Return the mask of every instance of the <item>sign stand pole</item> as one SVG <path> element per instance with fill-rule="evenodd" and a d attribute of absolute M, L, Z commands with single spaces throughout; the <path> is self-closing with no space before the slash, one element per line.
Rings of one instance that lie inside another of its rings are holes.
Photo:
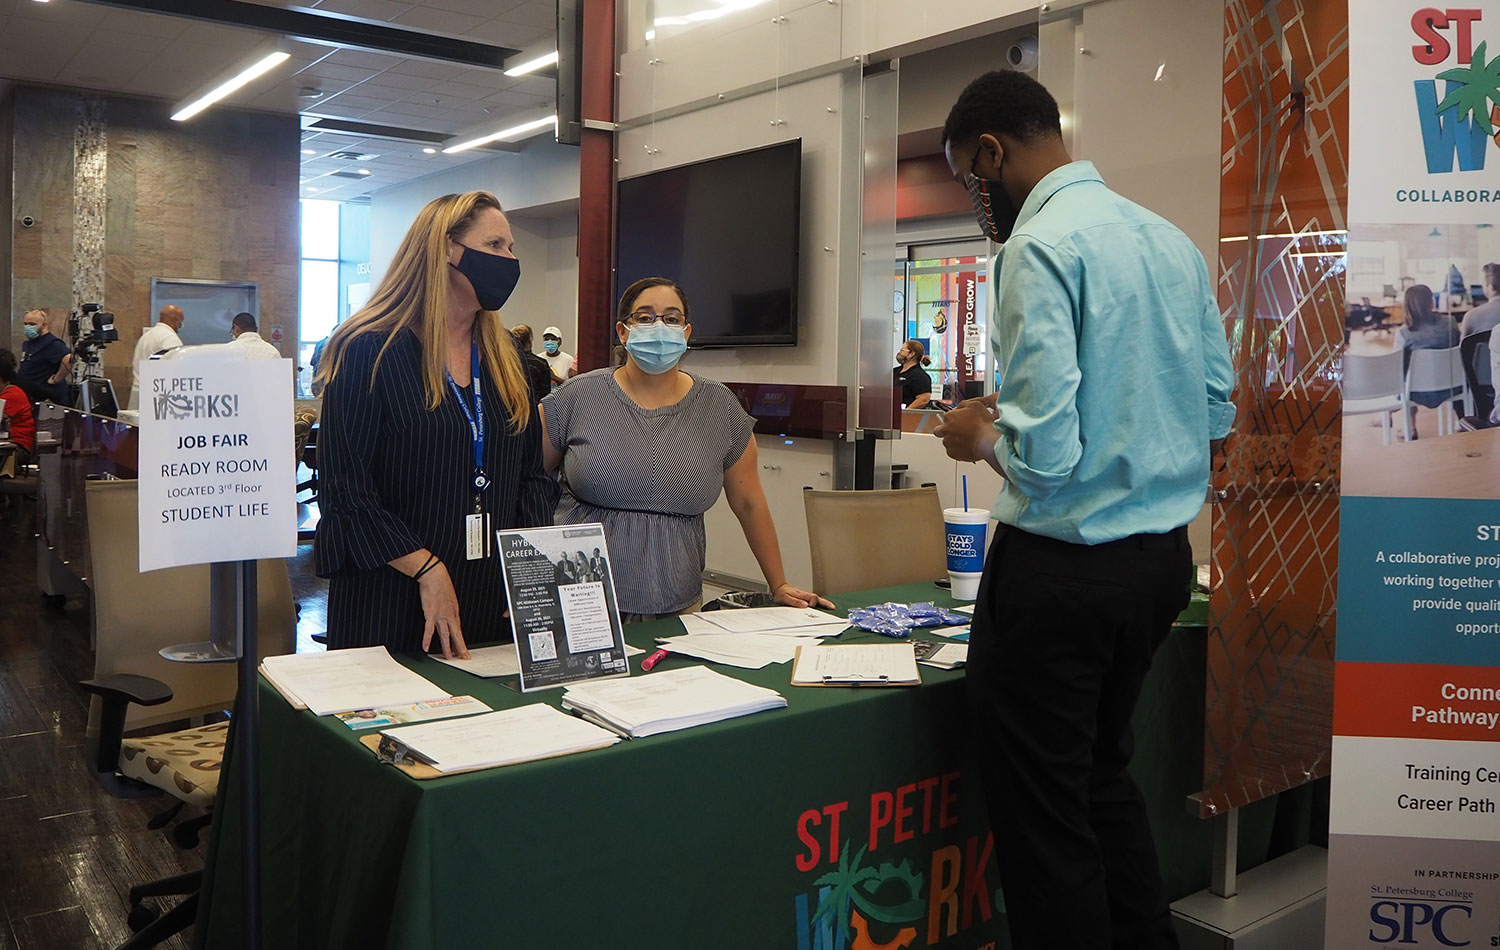
<path fill-rule="evenodd" d="M 258 698 L 257 647 L 258 565 L 255 560 L 243 560 L 235 565 L 235 594 L 238 653 L 238 696 L 236 704 L 240 790 L 241 885 L 242 889 L 243 943 L 244 950 L 260 950 L 260 922 L 258 759 Z"/>

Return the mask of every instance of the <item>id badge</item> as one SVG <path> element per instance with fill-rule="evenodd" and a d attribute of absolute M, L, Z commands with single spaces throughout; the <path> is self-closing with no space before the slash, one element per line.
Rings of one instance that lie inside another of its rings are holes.
<path fill-rule="evenodd" d="M 466 552 L 468 560 L 479 560 L 485 558 L 488 552 L 488 537 L 487 524 L 488 518 L 486 513 L 476 513 L 466 516 Z"/>

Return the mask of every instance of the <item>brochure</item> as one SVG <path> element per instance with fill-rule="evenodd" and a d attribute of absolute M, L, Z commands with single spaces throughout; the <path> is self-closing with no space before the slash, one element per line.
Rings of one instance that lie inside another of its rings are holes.
<path fill-rule="evenodd" d="M 584 524 L 497 531 L 519 665 L 521 690 L 525 692 L 630 673 L 602 524 Z"/>
<path fill-rule="evenodd" d="M 456 696 L 429 700 L 413 704 L 374 709 L 366 709 L 336 714 L 337 718 L 352 730 L 388 727 L 412 723 L 465 716 L 492 711 L 490 707 L 471 696 Z"/>

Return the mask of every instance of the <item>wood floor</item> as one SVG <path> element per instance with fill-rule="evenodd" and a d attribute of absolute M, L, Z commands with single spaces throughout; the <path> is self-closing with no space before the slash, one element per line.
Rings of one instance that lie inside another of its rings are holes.
<path fill-rule="evenodd" d="M 0 512 L 0 950 L 109 950 L 128 938 L 126 894 L 131 885 L 202 867 L 201 854 L 176 848 L 165 831 L 150 831 L 145 823 L 170 803 L 166 797 L 128 802 L 110 796 L 98 784 L 83 757 L 88 700 L 75 683 L 92 675 L 87 599 L 71 597 L 61 609 L 47 605 L 36 586 L 35 503 L 13 497 Z M 309 649 L 311 633 L 322 628 L 327 596 L 308 568 L 310 546 L 304 546 L 290 565 L 294 592 L 305 613 L 298 635 L 299 649 Z M 180 950 L 189 947 L 185 934 L 160 946 Z"/>

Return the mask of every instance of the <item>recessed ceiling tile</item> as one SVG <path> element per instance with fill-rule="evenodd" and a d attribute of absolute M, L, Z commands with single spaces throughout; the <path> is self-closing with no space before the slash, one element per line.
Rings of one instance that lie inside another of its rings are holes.
<path fill-rule="evenodd" d="M 449 65 L 429 62 L 423 60 L 409 59 L 391 68 L 390 72 L 410 76 L 421 77 L 439 81 L 448 80 L 463 73 L 463 68 Z"/>
<path fill-rule="evenodd" d="M 460 35 L 484 22 L 484 18 L 476 16 L 425 7 L 414 7 L 394 19 L 395 23 L 423 30 Z"/>
<path fill-rule="evenodd" d="M 516 6 L 498 17 L 504 21 L 534 28 L 547 27 L 555 29 L 556 23 L 556 3 L 545 0 L 530 0 Z"/>
<path fill-rule="evenodd" d="M 345 93 L 325 99 L 320 103 L 320 109 L 332 104 L 337 104 L 346 109 L 355 109 L 363 113 L 372 111 L 388 104 L 388 101 L 360 96 L 353 93 Z"/>
<path fill-rule="evenodd" d="M 35 20 L 51 24 L 65 24 L 75 28 L 96 26 L 106 17 L 106 8 L 86 3 L 42 3 L 28 2 L 23 5 L 16 4 L 12 13 L 19 20 Z"/>
<path fill-rule="evenodd" d="M 425 0 L 424 7 L 466 14 L 486 18 L 490 18 L 503 15 L 510 10 L 523 4 L 523 0 Z M 555 10 L 555 0 L 552 1 Z"/>
<path fill-rule="evenodd" d="M 388 70 L 373 77 L 372 81 L 384 87 L 398 89 L 407 95 L 427 89 L 437 81 L 427 77 L 407 75 Z"/>
<path fill-rule="evenodd" d="M 299 76 L 306 77 L 310 76 L 326 80 L 341 81 L 347 84 L 358 82 L 368 79 L 377 74 L 374 70 L 334 64 L 326 60 L 315 64 L 302 71 Z"/>
<path fill-rule="evenodd" d="M 104 18 L 99 22 L 99 27 L 112 33 L 133 33 L 172 39 L 179 37 L 190 25 L 190 21 L 169 16 L 117 9 L 107 9 Z"/>
<path fill-rule="evenodd" d="M 410 102 L 397 102 L 386 105 L 375 112 L 374 115 L 410 116 L 423 115 L 432 115 L 439 111 L 438 107 Z"/>
<path fill-rule="evenodd" d="M 377 71 L 383 71 L 391 67 L 403 58 L 394 54 L 387 54 L 349 49 L 338 49 L 324 61 L 332 64 L 357 67 Z"/>
<path fill-rule="evenodd" d="M 391 20 L 412 8 L 414 4 L 395 0 L 326 0 L 317 6 L 318 11 L 326 11 L 377 20 Z"/>

